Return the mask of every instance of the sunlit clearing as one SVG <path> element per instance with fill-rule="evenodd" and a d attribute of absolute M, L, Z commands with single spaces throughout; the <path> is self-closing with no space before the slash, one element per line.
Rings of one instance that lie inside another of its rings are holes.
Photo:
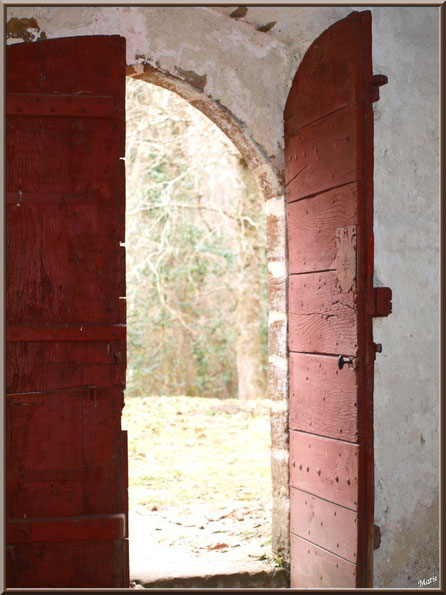
<path fill-rule="evenodd" d="M 161 578 L 173 553 L 190 568 L 206 555 L 237 565 L 270 558 L 271 491 L 269 411 L 265 400 L 267 377 L 267 311 L 266 224 L 263 199 L 254 176 L 232 143 L 213 123 L 177 95 L 139 80 L 127 79 L 126 204 L 127 317 L 128 335 L 126 405 L 123 412 L 123 427 L 128 430 L 129 457 L 130 559 L 131 574 L 136 575 L 143 570 Z"/>

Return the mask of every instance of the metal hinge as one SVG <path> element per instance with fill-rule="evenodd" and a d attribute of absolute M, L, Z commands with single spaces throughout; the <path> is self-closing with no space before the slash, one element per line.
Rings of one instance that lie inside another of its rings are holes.
<path fill-rule="evenodd" d="M 371 92 L 371 101 L 372 103 L 378 101 L 380 97 L 379 92 L 379 87 L 384 85 L 388 83 L 388 77 L 385 75 L 377 74 L 379 75 L 373 75 L 372 79 Z"/>
<path fill-rule="evenodd" d="M 370 316 L 377 317 L 385 317 L 389 315 L 392 311 L 392 290 L 388 287 L 377 287 L 373 289 L 374 293 L 373 306 L 373 310 Z"/>

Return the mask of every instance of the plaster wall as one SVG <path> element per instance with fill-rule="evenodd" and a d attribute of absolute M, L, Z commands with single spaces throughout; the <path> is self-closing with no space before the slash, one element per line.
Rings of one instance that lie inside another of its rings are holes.
<path fill-rule="evenodd" d="M 439 280 L 438 103 L 439 85 L 438 62 L 439 9 L 432 7 L 372 7 L 374 72 L 389 76 L 389 84 L 381 89 L 381 99 L 375 106 L 375 285 L 387 285 L 393 289 L 393 312 L 389 318 L 374 321 L 375 341 L 383 344 L 383 353 L 377 355 L 375 378 L 376 522 L 381 528 L 382 544 L 375 554 L 375 587 L 417 587 L 417 580 L 438 575 L 438 398 Z M 273 436 L 275 544 L 286 548 L 288 525 L 288 481 L 286 301 L 286 261 L 283 165 L 282 111 L 297 65 L 311 42 L 328 26 L 347 15 L 355 7 L 250 7 L 242 20 L 229 17 L 234 7 L 21 7 L 8 7 L 9 43 L 32 39 L 95 34 L 117 34 L 126 36 L 128 73 L 175 90 L 215 121 L 230 137 L 259 176 L 267 200 L 270 291 L 270 393 Z M 276 20 L 276 24 L 267 32 L 258 31 L 258 27 Z"/>
<path fill-rule="evenodd" d="M 393 312 L 387 319 L 374 319 L 374 341 L 383 344 L 383 352 L 377 355 L 375 370 L 375 523 L 381 527 L 382 545 L 375 553 L 375 587 L 418 587 L 418 580 L 439 576 L 438 558 L 439 418 L 439 134 L 439 14 L 436 8 L 387 7 L 373 9 L 374 72 L 388 75 L 389 84 L 381 89 L 381 99 L 375 106 L 375 286 L 388 285 L 393 289 Z"/>

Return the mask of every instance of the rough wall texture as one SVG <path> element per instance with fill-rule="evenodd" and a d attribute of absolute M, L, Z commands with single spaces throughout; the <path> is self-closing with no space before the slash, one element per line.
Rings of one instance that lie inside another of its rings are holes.
<path fill-rule="evenodd" d="M 381 527 L 382 541 L 380 549 L 375 552 L 375 586 L 380 587 L 418 587 L 418 581 L 439 575 L 438 560 L 438 437 L 439 399 L 438 395 L 439 291 L 438 94 L 438 51 L 439 17 L 437 8 L 390 8 L 373 9 L 374 71 L 388 75 L 389 84 L 381 89 L 381 99 L 375 106 L 375 285 L 389 285 L 393 291 L 393 313 L 386 319 L 375 319 L 374 329 L 375 341 L 383 343 L 383 353 L 377 355 L 375 371 L 375 450 L 376 486 L 375 523 Z"/>
<path fill-rule="evenodd" d="M 389 75 L 389 84 L 381 90 L 381 99 L 375 106 L 375 207 L 376 285 L 389 285 L 393 291 L 393 313 L 389 318 L 374 321 L 375 341 L 383 343 L 383 353 L 377 356 L 375 386 L 376 522 L 381 528 L 382 542 L 375 555 L 375 585 L 389 587 L 417 586 L 420 579 L 438 575 L 438 219 L 438 9 L 430 7 L 373 7 L 374 72 Z M 349 13 L 354 7 L 249 7 L 243 18 L 231 18 L 234 7 L 23 7 L 8 8 L 9 43 L 64 36 L 103 34 L 118 34 L 126 36 L 128 73 L 177 91 L 221 127 L 237 146 L 252 169 L 256 170 L 267 200 L 270 295 L 270 392 L 273 445 L 272 452 L 274 488 L 273 539 L 276 549 L 286 549 L 288 537 L 288 472 L 287 397 L 288 368 L 286 338 L 286 251 L 283 170 L 282 111 L 298 63 L 313 40 L 332 23 Z"/>

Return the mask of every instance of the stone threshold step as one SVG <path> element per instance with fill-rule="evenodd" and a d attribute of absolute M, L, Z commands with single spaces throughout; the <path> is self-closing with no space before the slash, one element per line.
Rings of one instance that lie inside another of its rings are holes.
<path fill-rule="evenodd" d="M 284 568 L 274 568 L 266 571 L 209 574 L 198 576 L 178 576 L 152 579 L 132 577 L 133 588 L 138 589 L 197 589 L 201 588 L 224 589 L 232 588 L 236 589 L 243 588 L 253 588 L 257 589 L 278 588 L 289 589 L 289 579 Z"/>

